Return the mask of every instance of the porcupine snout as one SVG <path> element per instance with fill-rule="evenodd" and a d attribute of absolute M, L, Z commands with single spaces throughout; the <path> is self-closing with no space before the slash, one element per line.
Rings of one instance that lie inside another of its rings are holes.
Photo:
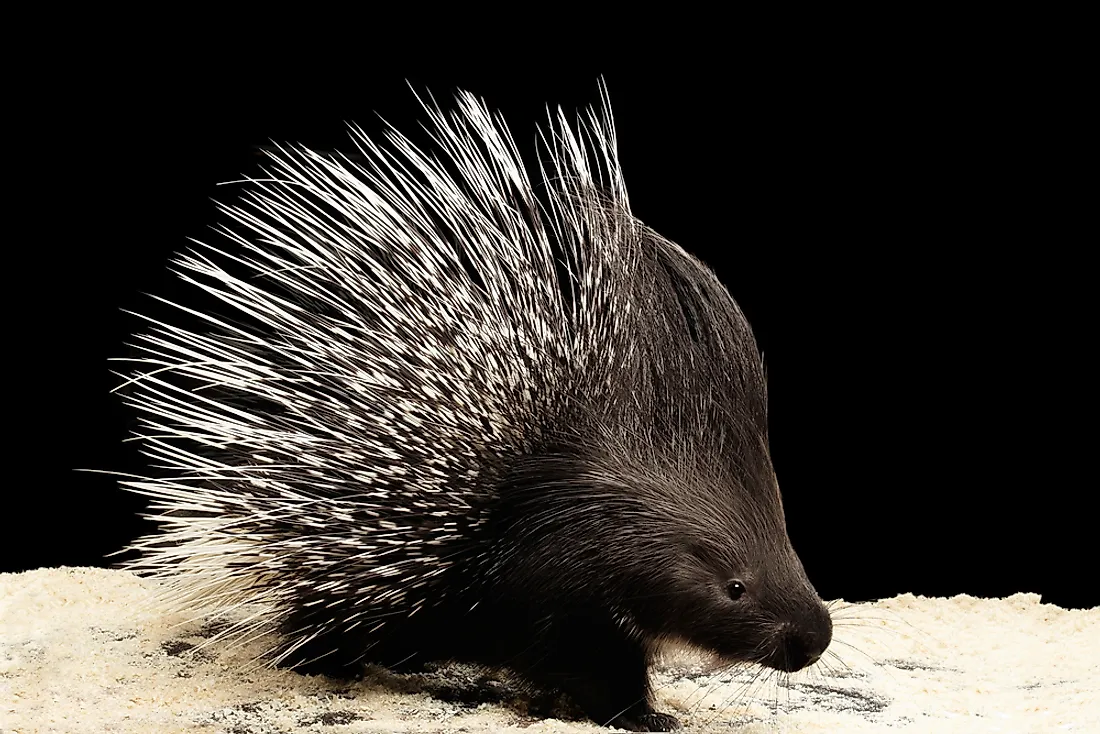
<path fill-rule="evenodd" d="M 831 642 L 832 634 L 832 623 L 828 613 L 823 604 L 815 599 L 801 610 L 796 619 L 785 624 L 780 628 L 773 651 L 764 664 L 781 671 L 794 672 L 809 666 L 818 661 Z"/>
<path fill-rule="evenodd" d="M 786 554 L 788 560 L 775 570 L 776 575 L 762 590 L 762 606 L 769 610 L 775 624 L 765 655 L 757 661 L 768 667 L 786 672 L 799 671 L 817 662 L 832 641 L 832 621 L 826 606 L 809 580 L 802 565 L 793 550 L 789 549 Z"/>

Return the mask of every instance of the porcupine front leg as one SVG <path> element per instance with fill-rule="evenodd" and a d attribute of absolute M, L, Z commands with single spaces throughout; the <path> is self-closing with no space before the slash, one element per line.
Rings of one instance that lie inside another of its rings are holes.
<path fill-rule="evenodd" d="M 568 620 L 555 623 L 555 632 L 543 639 L 540 658 L 532 662 L 532 677 L 566 693 L 595 723 L 635 731 L 650 732 L 669 731 L 681 728 L 680 722 L 671 715 L 656 711 L 652 705 L 652 693 L 648 671 L 651 656 L 642 642 L 630 639 L 610 622 L 596 622 L 590 618 L 575 616 Z"/>

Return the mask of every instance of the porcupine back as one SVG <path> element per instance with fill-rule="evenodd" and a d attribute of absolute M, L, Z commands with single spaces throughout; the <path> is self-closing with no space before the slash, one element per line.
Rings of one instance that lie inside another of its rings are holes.
<path fill-rule="evenodd" d="M 616 571 L 619 564 L 654 562 L 633 548 L 612 548 L 593 561 L 591 543 L 610 523 L 630 521 L 635 506 L 655 508 L 669 523 L 643 529 L 657 534 L 691 530 L 729 513 L 728 474 L 768 473 L 764 383 L 759 356 L 745 320 L 724 289 L 702 264 L 633 219 L 616 157 L 610 112 L 592 110 L 575 129 L 559 109 L 546 137 L 543 183 L 533 187 L 504 123 L 470 94 L 459 93 L 456 113 L 425 105 L 433 124 L 434 156 L 392 130 L 379 145 L 355 128 L 356 160 L 282 146 L 270 154 L 269 169 L 226 214 L 219 244 L 196 244 L 175 262 L 181 277 L 225 304 L 218 313 L 190 311 L 203 327 L 189 330 L 158 321 L 137 338 L 141 356 L 125 395 L 141 417 L 142 450 L 164 469 L 156 478 L 130 478 L 123 485 L 152 497 L 163 531 L 135 543 L 145 555 L 132 567 L 165 579 L 177 605 L 227 610 L 247 601 L 264 610 L 231 629 L 242 638 L 280 628 L 288 634 L 271 659 L 299 661 L 312 642 L 345 632 L 357 634 L 356 656 L 401 622 L 446 604 L 477 605 L 509 562 L 533 577 L 545 572 L 551 552 L 579 586 Z"/>

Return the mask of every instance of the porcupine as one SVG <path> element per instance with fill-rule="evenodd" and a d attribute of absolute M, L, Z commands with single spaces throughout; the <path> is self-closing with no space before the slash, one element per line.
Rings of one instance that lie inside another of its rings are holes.
<path fill-rule="evenodd" d="M 606 98 L 572 124 L 559 107 L 542 136 L 541 183 L 533 186 L 505 122 L 476 97 L 459 91 L 455 112 L 425 102 L 435 152 L 425 152 L 391 128 L 380 144 L 352 125 L 357 154 L 350 157 L 274 145 L 264 177 L 249 180 L 238 204 L 224 207 L 218 245 L 198 243 L 175 259 L 178 275 L 212 295 L 224 310 L 201 311 L 180 303 L 202 327 L 186 328 L 156 319 L 136 340 L 137 358 L 124 395 L 140 419 L 137 439 L 162 470 L 158 476 L 127 479 L 124 487 L 153 497 L 161 532 L 138 540 L 134 569 L 165 580 L 178 605 L 223 611 L 248 601 L 263 610 L 232 629 L 243 637 L 272 631 L 271 662 L 310 672 L 353 674 L 365 663 L 402 668 L 437 659 L 508 668 L 524 682 L 567 693 L 595 722 L 641 731 L 675 728 L 678 720 L 654 709 L 648 667 L 665 641 L 680 640 L 732 661 L 794 671 L 816 662 L 831 640 L 831 620 L 790 544 L 768 446 L 766 391 L 762 361 L 747 320 L 708 267 L 632 217 L 617 158 L 614 128 Z"/>

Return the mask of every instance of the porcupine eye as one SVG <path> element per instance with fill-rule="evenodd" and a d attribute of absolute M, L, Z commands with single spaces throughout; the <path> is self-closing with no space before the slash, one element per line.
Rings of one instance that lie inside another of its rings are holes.
<path fill-rule="evenodd" d="M 730 580 L 726 586 L 726 592 L 730 599 L 736 601 L 745 593 L 745 586 L 740 580 Z"/>

